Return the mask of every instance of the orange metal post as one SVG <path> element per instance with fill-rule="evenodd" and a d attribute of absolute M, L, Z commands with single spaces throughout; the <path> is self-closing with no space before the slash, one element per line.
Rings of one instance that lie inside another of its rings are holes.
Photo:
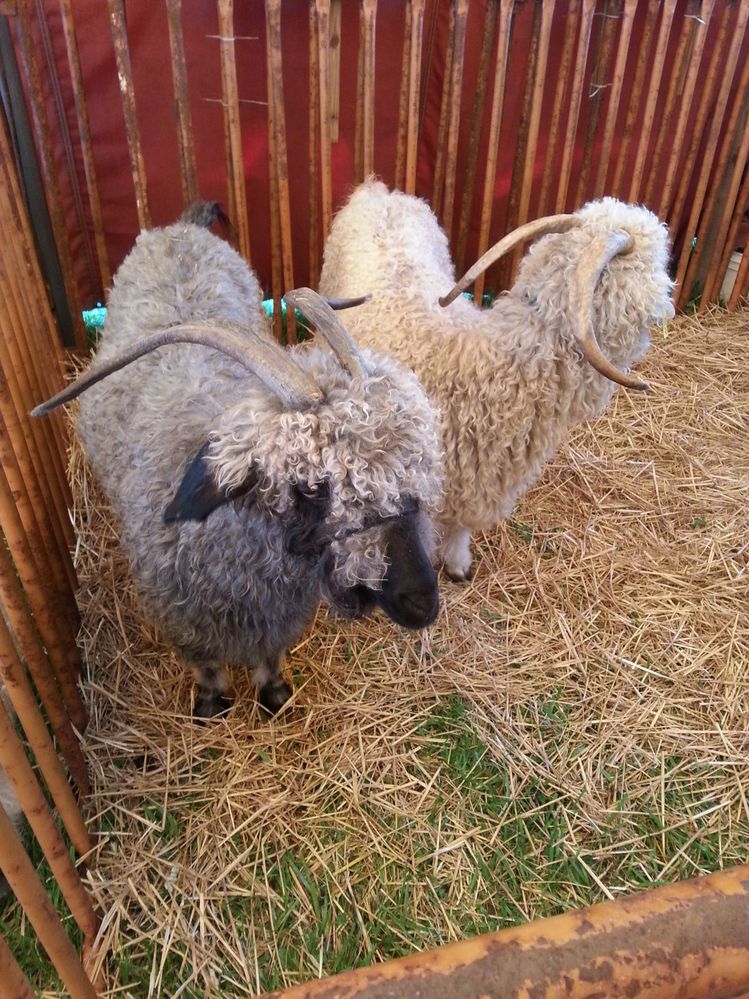
<path fill-rule="evenodd" d="M 183 201 L 188 204 L 196 200 L 198 196 L 195 156 L 187 79 L 186 63 L 181 18 L 181 0 L 166 0 L 171 60 L 177 119 L 177 131 L 180 166 L 180 180 L 182 188 Z M 71 0 L 62 0 L 68 4 Z"/>
<path fill-rule="evenodd" d="M 556 202 L 556 212 L 563 212 L 567 201 L 573 154 L 579 119 L 582 93 L 595 5 L 594 0 L 583 0 L 583 5 L 579 39 L 568 112 L 568 119 L 563 150 L 563 156 L 559 176 L 558 190 Z M 521 221 L 528 221 L 524 216 Z"/>
<path fill-rule="evenodd" d="M 0 934 L 0 981 L 4 990 L 2 994 L 3 999 L 35 999 L 34 993 L 26 978 L 14 958 L 3 936 Z"/>

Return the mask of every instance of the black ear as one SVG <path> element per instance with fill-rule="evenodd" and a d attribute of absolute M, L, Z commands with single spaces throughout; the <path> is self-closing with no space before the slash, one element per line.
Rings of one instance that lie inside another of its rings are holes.
<path fill-rule="evenodd" d="M 242 486 L 231 489 L 220 488 L 215 479 L 210 463 L 206 459 L 209 445 L 207 441 L 200 449 L 194 459 L 190 462 L 174 497 L 165 510 L 163 516 L 166 523 L 190 520 L 202 521 L 215 509 L 247 493 L 256 483 L 256 478 L 251 473 Z"/>

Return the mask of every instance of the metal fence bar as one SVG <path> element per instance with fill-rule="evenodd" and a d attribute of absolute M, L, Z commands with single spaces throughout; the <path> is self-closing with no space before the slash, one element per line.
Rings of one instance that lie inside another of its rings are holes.
<path fill-rule="evenodd" d="M 442 202 L 445 171 L 447 159 L 447 139 L 450 99 L 450 89 L 452 77 L 452 64 L 455 47 L 456 15 L 456 5 L 459 0 L 451 0 L 449 11 L 449 22 L 448 39 L 444 64 L 439 119 L 436 140 L 436 146 L 433 183 L 431 202 L 435 212 L 439 215 L 439 207 Z"/>
<path fill-rule="evenodd" d="M 3 936 L 0 934 L 0 980 L 3 984 L 4 994 L 9 999 L 35 999 L 34 993 L 27 979 L 15 960 Z"/>
<path fill-rule="evenodd" d="M 250 237 L 245 182 L 234 42 L 233 0 L 218 0 L 219 39 L 223 110 L 227 160 L 227 185 L 229 192 L 230 215 L 239 235 L 239 251 L 247 262 L 251 263 Z"/>
<path fill-rule="evenodd" d="M 320 163 L 319 146 L 320 94 L 319 45 L 317 35 L 317 20 L 314 0 L 310 0 L 308 14 L 309 36 L 309 104 L 308 127 L 309 155 L 309 278 L 310 286 L 316 288 L 319 279 L 320 257 Z"/>
<path fill-rule="evenodd" d="M 408 110 L 408 119 L 406 145 L 405 192 L 411 194 L 415 193 L 418 152 L 418 136 L 420 124 L 421 65 L 423 34 L 424 0 L 411 0 L 411 25 Z"/>
<path fill-rule="evenodd" d="M 749 169 L 746 169 L 748 154 L 744 154 L 744 177 L 733 208 L 733 212 L 722 253 L 711 284 L 709 277 L 705 289 L 705 298 L 710 301 L 718 301 L 722 281 L 727 269 L 730 258 L 736 244 L 738 230 L 745 213 L 749 208 Z M 742 149 L 737 159 L 736 169 L 740 176 L 741 168 Z M 749 138 L 749 129 L 745 130 L 744 142 Z M 747 249 L 745 245 L 743 253 L 747 257 Z M 704 311 L 701 301 L 699 312 Z"/>
<path fill-rule="evenodd" d="M 737 273 L 733 291 L 729 299 L 728 306 L 729 311 L 735 311 L 738 305 L 741 300 L 749 300 L 749 251 L 745 248 L 743 254 L 742 260 Z"/>
<path fill-rule="evenodd" d="M 637 0 L 626 0 L 618 17 L 609 12 L 609 2 L 605 5 L 599 30 L 597 58 L 594 64 L 589 100 L 591 107 L 588 124 L 582 170 L 577 189 L 576 204 L 581 204 L 589 193 L 594 197 L 599 197 L 606 192 L 606 181 L 610 154 L 619 108 Z M 592 191 L 588 187 L 593 145 L 599 122 L 603 100 L 608 90 L 607 111 L 598 168 Z M 617 28 L 619 28 L 616 55 L 613 69 L 611 63 Z"/>
<path fill-rule="evenodd" d="M 446 155 L 442 215 L 443 225 L 449 238 L 452 232 L 457 163 L 458 144 L 460 125 L 460 113 L 466 34 L 468 10 L 468 0 L 457 0 L 455 10 L 454 40 L 450 76 L 450 92 L 446 144 Z"/>
<path fill-rule="evenodd" d="M 556 204 L 556 212 L 564 212 L 567 200 L 574 148 L 578 127 L 582 94 L 596 0 L 584 0 L 583 4 L 577 53 L 573 74 L 562 160 L 559 176 Z"/>
<path fill-rule="evenodd" d="M 320 149 L 322 204 L 322 232 L 323 240 L 327 238 L 330 228 L 332 217 L 331 137 L 330 104 L 330 0 L 315 0 L 318 52 L 320 127 Z"/>
<path fill-rule="evenodd" d="M 413 4 L 410 0 L 406 0 L 404 7 L 404 20 L 398 119 L 398 127 L 396 145 L 396 157 L 394 175 L 394 182 L 397 189 L 403 190 L 405 183 L 406 141 L 408 121 L 411 48 L 411 33 L 413 17 Z"/>
<path fill-rule="evenodd" d="M 173 82 L 177 119 L 177 133 L 180 168 L 180 178 L 183 200 L 186 205 L 198 199 L 198 189 L 194 146 L 187 77 L 186 62 L 181 17 L 181 0 L 166 0 L 170 51 Z M 63 0 L 69 4 L 70 0 Z"/>
<path fill-rule="evenodd" d="M 375 130 L 375 72 L 376 68 L 375 51 L 375 40 L 377 5 L 377 0 L 360 0 L 360 18 L 363 42 L 362 55 L 362 169 L 363 176 L 368 176 L 374 172 Z"/>
<path fill-rule="evenodd" d="M 112 35 L 125 125 L 128 149 L 135 192 L 139 224 L 141 229 L 149 228 L 152 223 L 148 201 L 146 173 L 137 114 L 131 62 L 127 35 L 124 0 L 107 0 Z"/>

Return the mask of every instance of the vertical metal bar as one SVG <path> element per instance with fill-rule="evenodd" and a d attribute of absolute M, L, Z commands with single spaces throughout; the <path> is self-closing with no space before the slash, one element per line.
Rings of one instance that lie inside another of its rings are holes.
<path fill-rule="evenodd" d="M 413 3 L 407 0 L 404 6 L 404 18 L 403 41 L 400 84 L 397 140 L 396 145 L 396 156 L 394 176 L 396 189 L 403 190 L 405 182 L 406 140 L 408 122 L 411 49 L 411 28 L 413 17 Z"/>
<path fill-rule="evenodd" d="M 36 872 L 4 810 L 0 807 L 0 865 L 12 890 L 22 906 L 40 941 L 53 963 L 71 999 L 97 999 L 95 989 L 85 973 L 79 957 L 66 933 L 54 908 L 40 881 Z"/>
<path fill-rule="evenodd" d="M 269 168 L 276 173 L 278 194 L 278 215 L 281 240 L 282 266 L 284 289 L 294 288 L 293 263 L 293 246 L 290 209 L 287 146 L 285 120 L 282 56 L 281 15 L 281 0 L 266 0 L 266 31 L 268 74 L 268 95 L 269 107 L 273 107 L 272 122 L 269 114 L 269 128 L 273 127 L 275 152 Z M 286 318 L 287 342 L 296 342 L 296 327 L 293 309 L 289 309 Z"/>
<path fill-rule="evenodd" d="M 4 995 L 9 999 L 35 999 L 35 995 L 24 974 L 15 960 L 3 936 L 0 934 L 0 980 L 3 984 L 5 991 Z"/>
<path fill-rule="evenodd" d="M 682 216 L 693 177 L 693 171 L 703 143 L 705 131 L 709 117 L 713 115 L 720 83 L 724 78 L 724 70 L 731 44 L 731 37 L 734 26 L 730 7 L 725 6 L 719 19 L 718 34 L 714 43 L 706 74 L 700 72 L 699 79 L 701 97 L 693 119 L 686 157 L 681 159 L 678 165 L 680 180 L 675 199 L 668 212 L 667 216 L 672 233 L 678 233 L 682 225 Z M 691 233 L 684 237 L 691 247 L 691 238 L 695 234 Z"/>
<path fill-rule="evenodd" d="M 198 196 L 195 155 L 189 97 L 184 42 L 181 19 L 181 0 L 166 0 L 173 84 L 177 118 L 177 132 L 180 167 L 180 178 L 183 201 L 186 205 L 196 200 Z M 71 0 L 61 0 L 69 4 Z"/>
<path fill-rule="evenodd" d="M 124 0 L 107 0 L 123 110 L 128 148 L 134 185 L 139 223 L 141 230 L 151 227 L 151 217 L 148 202 L 146 173 L 137 114 L 131 62 L 127 35 Z"/>
<path fill-rule="evenodd" d="M 0 700 L 0 763 L 49 865 L 50 869 L 74 919 L 83 933 L 85 938 L 92 941 L 96 935 L 99 923 L 88 894 L 84 888 L 46 801 L 45 797 L 5 708 Z"/>
<path fill-rule="evenodd" d="M 483 120 L 493 44 L 498 14 L 498 0 L 489 0 L 486 15 L 475 92 L 466 160 L 466 168 L 463 180 L 463 195 L 461 201 L 457 247 L 455 257 L 458 273 L 464 270 L 467 235 L 472 215 L 479 144 Z"/>
<path fill-rule="evenodd" d="M 517 222 L 521 224 L 527 222 L 534 176 L 538 138 L 546 75 L 552 21 L 556 3 L 545 0 L 542 5 L 542 14 L 535 68 L 535 76 L 522 182 L 520 192 Z M 511 256 L 511 282 L 514 277 L 522 254 L 522 246 L 517 246 Z M 593 0 L 585 0 L 584 9 L 588 5 L 592 6 Z M 580 47 L 584 46 L 581 35 Z M 570 110 L 570 121 L 574 110 Z"/>
<path fill-rule="evenodd" d="M 729 311 L 735 311 L 740 301 L 749 299 L 749 251 L 745 246 L 741 263 L 738 270 L 733 290 L 729 299 L 728 306 Z"/>
<path fill-rule="evenodd" d="M 407 138 L 406 145 L 406 160 L 405 193 L 415 194 L 418 153 L 418 140 L 420 113 L 420 93 L 424 0 L 412 0 L 409 82 Z"/>
<path fill-rule="evenodd" d="M 556 212 L 563 212 L 566 206 L 573 154 L 579 119 L 582 93 L 595 5 L 595 0 L 583 0 L 580 34 L 574 70 L 568 117 L 559 176 L 556 205 Z"/>
<path fill-rule="evenodd" d="M 702 253 L 702 246 L 698 243 L 692 252 L 691 239 L 696 230 L 698 219 L 703 208 L 705 195 L 710 177 L 726 108 L 731 91 L 731 87 L 749 16 L 749 4 L 742 4 L 739 8 L 728 57 L 722 69 L 722 82 L 716 103 L 712 110 L 712 118 L 706 144 L 702 154 L 702 164 L 698 180 L 698 184 L 691 203 L 692 206 L 687 225 L 675 278 L 678 290 L 678 302 L 680 306 L 686 303 L 689 295 L 689 287 L 685 279 L 691 255 L 692 268 L 696 267 Z M 749 61 L 744 68 L 749 67 Z"/>
<path fill-rule="evenodd" d="M 662 125 L 656 131 L 656 140 L 651 164 L 646 183 L 643 203 L 650 206 L 653 201 L 656 183 L 660 183 L 659 179 L 660 169 L 666 139 L 671 136 L 670 124 L 674 119 L 679 83 L 686 75 L 697 24 L 697 19 L 693 16 L 682 16 L 678 46 L 675 54 L 668 85 L 668 89 L 661 119 Z"/>
<path fill-rule="evenodd" d="M 745 213 L 749 207 L 749 170 L 746 170 L 733 210 L 733 215 L 724 246 L 723 251 L 713 277 L 713 284 L 706 282 L 705 291 L 703 295 L 704 300 L 718 300 L 721 285 L 732 253 L 735 248 L 738 230 Z M 746 245 L 744 251 L 744 258 L 748 254 Z M 741 161 L 741 156 L 737 161 L 737 170 Z M 703 311 L 702 302 L 699 311 Z M 746 167 L 746 157 L 743 163 Z M 746 135 L 749 136 L 749 128 Z"/>
<path fill-rule="evenodd" d="M 483 193 L 479 239 L 477 251 L 477 260 L 487 250 L 490 236 L 496 174 L 508 59 L 511 24 L 514 0 L 501 0 L 496 61 L 494 79 L 487 159 Z M 481 274 L 474 285 L 474 293 L 476 301 L 481 302 L 486 278 L 486 274 Z"/>
<path fill-rule="evenodd" d="M 629 149 L 632 140 L 635 124 L 639 114 L 646 73 L 648 67 L 654 32 L 659 10 L 659 0 L 649 0 L 643 33 L 638 51 L 637 64 L 624 126 L 616 159 L 616 163 L 612 187 L 613 193 L 622 198 L 626 197 L 624 186 L 624 173 L 630 162 Z"/>
<path fill-rule="evenodd" d="M 601 112 L 605 82 L 608 77 L 618 21 L 608 14 L 608 3 L 600 30 L 599 49 L 591 83 L 595 89 L 590 96 L 590 108 L 582 170 L 577 186 L 576 203 L 581 205 L 587 196 L 592 153 Z M 592 196 L 598 197 L 605 192 L 605 184 L 614 132 L 616 125 L 630 42 L 634 16 L 638 0 L 625 0 L 620 19 L 619 40 L 611 84 L 602 147 L 599 156 L 599 165 Z"/>
<path fill-rule="evenodd" d="M 325 241 L 330 230 L 332 215 L 332 179 L 330 113 L 330 0 L 315 0 L 317 27 L 320 113 L 320 143 L 322 206 L 322 236 Z"/>
<path fill-rule="evenodd" d="M 643 175 L 649 149 L 651 132 L 653 127 L 656 106 L 660 89 L 670 32 L 677 0 L 665 0 L 662 6 L 661 21 L 657 39 L 654 60 L 649 74 L 647 95 L 642 126 L 637 138 L 637 150 L 629 192 L 629 201 L 634 202 L 640 199 Z"/>
<path fill-rule="evenodd" d="M 723 138 L 717 165 L 710 175 L 714 180 L 706 197 L 697 237 L 696 252 L 691 256 L 685 279 L 685 286 L 689 287 L 695 273 L 698 260 L 710 259 L 698 313 L 703 314 L 709 301 L 713 299 L 713 286 L 717 284 L 718 272 L 724 253 L 722 248 L 727 236 L 731 218 L 749 153 L 749 130 L 747 116 L 749 109 L 749 60 L 746 60 L 742 68 L 740 81 L 735 90 L 735 97 L 728 122 L 724 129 Z M 724 189 L 730 158 L 734 163 L 727 190 Z M 726 265 L 731 254 L 729 249 L 726 254 Z"/>
<path fill-rule="evenodd" d="M 10 556 L 4 546 L 0 546 L 0 597 L 8 625 L 15 637 L 20 652 L 26 663 L 74 780 L 83 793 L 89 793 L 89 783 L 85 761 L 70 724 L 64 702 L 51 668 L 27 611 L 24 598 Z"/>
<path fill-rule="evenodd" d="M 61 194 L 51 141 L 51 132 L 41 82 L 38 63 L 31 37 L 28 12 L 25 4 L 20 4 L 14 26 L 29 98 L 52 227 L 66 294 L 70 309 L 72 325 L 76 347 L 87 349 L 86 335 L 82 319 L 79 295 L 74 273 L 63 212 Z"/>
<path fill-rule="evenodd" d="M 449 239 L 452 232 L 459 132 L 464 58 L 468 8 L 468 0 L 457 0 L 455 14 L 455 28 L 453 56 L 451 64 L 450 100 L 448 124 L 443 206 L 442 214 L 443 224 Z"/>
<path fill-rule="evenodd" d="M 377 6 L 377 0 L 360 0 L 361 16 L 364 32 L 363 67 L 363 117 L 362 162 L 364 176 L 368 176 L 374 172 L 375 108 L 375 37 Z"/>
<path fill-rule="evenodd" d="M 571 0 L 565 18 L 565 32 L 550 125 L 537 213 L 540 218 L 547 213 L 548 198 L 552 177 L 557 175 L 556 167 L 557 149 L 561 122 L 562 106 L 568 90 L 568 83 L 571 77 L 571 69 L 575 43 L 580 17 L 580 0 Z M 463 270 L 459 265 L 458 270 Z"/>
<path fill-rule="evenodd" d="M 681 171 L 691 173 L 688 153 L 685 161 L 682 156 L 687 125 L 690 115 L 693 97 L 697 83 L 701 76 L 703 53 L 714 6 L 714 0 L 707 0 L 702 6 L 698 17 L 689 19 L 694 23 L 694 40 L 683 90 L 678 118 L 674 132 L 672 145 L 658 210 L 659 217 L 665 219 L 670 217 L 672 204 L 677 177 Z"/>
<path fill-rule="evenodd" d="M 245 184 L 243 151 L 240 120 L 234 43 L 233 0 L 218 0 L 219 41 L 221 64 L 222 92 L 227 158 L 227 185 L 232 193 L 231 200 L 234 216 L 232 220 L 237 227 L 240 253 L 249 264 L 251 260 L 250 237 Z"/>
<path fill-rule="evenodd" d="M 456 14 L 456 8 L 457 0 L 451 0 L 449 12 L 449 26 L 447 46 L 445 56 L 444 70 L 437 139 L 432 196 L 431 202 L 435 212 L 439 214 L 439 207 L 442 203 L 444 179 L 447 156 L 447 137 L 452 76 L 452 64 L 455 46 Z"/>
<path fill-rule="evenodd" d="M 80 140 L 81 150 L 90 208 L 94 231 L 94 236 L 102 287 L 105 293 L 111 282 L 111 274 L 106 246 L 102 209 L 94 160 L 90 126 L 85 96 L 80 58 L 72 10 L 72 0 L 58 0 L 61 14 Z"/>
<path fill-rule="evenodd" d="M 77 853 L 83 858 L 92 850 L 93 845 L 74 795 L 39 708 L 37 697 L 27 677 L 26 670 L 20 659 L 12 637 L 2 615 L 0 615 L 0 676 L 11 703 L 23 729 L 25 737 L 39 767 L 63 825 Z M 79 765 L 83 766 L 85 773 L 85 763 L 78 747 Z"/>
<path fill-rule="evenodd" d="M 281 232 L 278 173 L 276 169 L 276 156 L 277 134 L 275 122 L 276 109 L 273 99 L 273 90 L 271 78 L 271 65 L 269 57 L 266 61 L 266 71 L 268 102 L 267 108 L 269 171 L 269 198 L 271 265 L 271 278 L 273 305 L 273 328 L 276 339 L 281 342 L 283 330 L 282 298 L 283 294 L 283 273 L 281 251 Z"/>
<path fill-rule="evenodd" d="M 354 184 L 360 184 L 364 177 L 363 159 L 364 131 L 363 109 L 364 101 L 365 24 L 360 2 L 359 31 L 357 54 L 355 121 L 354 152 Z"/>
<path fill-rule="evenodd" d="M 309 287 L 316 288 L 319 279 L 320 257 L 320 171 L 318 133 L 320 117 L 320 94 L 319 90 L 320 78 L 316 12 L 314 0 L 310 0 L 309 12 L 309 149 Z"/>

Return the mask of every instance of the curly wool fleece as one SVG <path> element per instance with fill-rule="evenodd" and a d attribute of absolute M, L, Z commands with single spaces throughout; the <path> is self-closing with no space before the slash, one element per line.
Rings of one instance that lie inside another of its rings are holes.
<path fill-rule="evenodd" d="M 463 296 L 444 309 L 437 302 L 456 283 L 447 238 L 427 203 L 370 179 L 357 188 L 335 219 L 325 249 L 320 293 L 341 296 L 371 292 L 371 300 L 347 313 L 347 325 L 358 341 L 389 353 L 416 373 L 433 403 L 441 409 L 446 468 L 446 491 L 441 519 L 443 532 L 489 530 L 510 514 L 518 498 L 535 482 L 574 424 L 602 413 L 617 387 L 587 364 L 576 344 L 568 291 L 583 251 L 600 235 L 621 229 L 635 237 L 635 251 L 615 258 L 604 272 L 593 298 L 593 323 L 602 352 L 624 372 L 640 359 L 648 347 L 650 327 L 670 311 L 672 283 L 667 274 L 668 230 L 648 210 L 605 198 L 578 211 L 582 227 L 537 240 L 523 260 L 514 286 L 496 300 L 492 308 L 480 311 Z"/>

